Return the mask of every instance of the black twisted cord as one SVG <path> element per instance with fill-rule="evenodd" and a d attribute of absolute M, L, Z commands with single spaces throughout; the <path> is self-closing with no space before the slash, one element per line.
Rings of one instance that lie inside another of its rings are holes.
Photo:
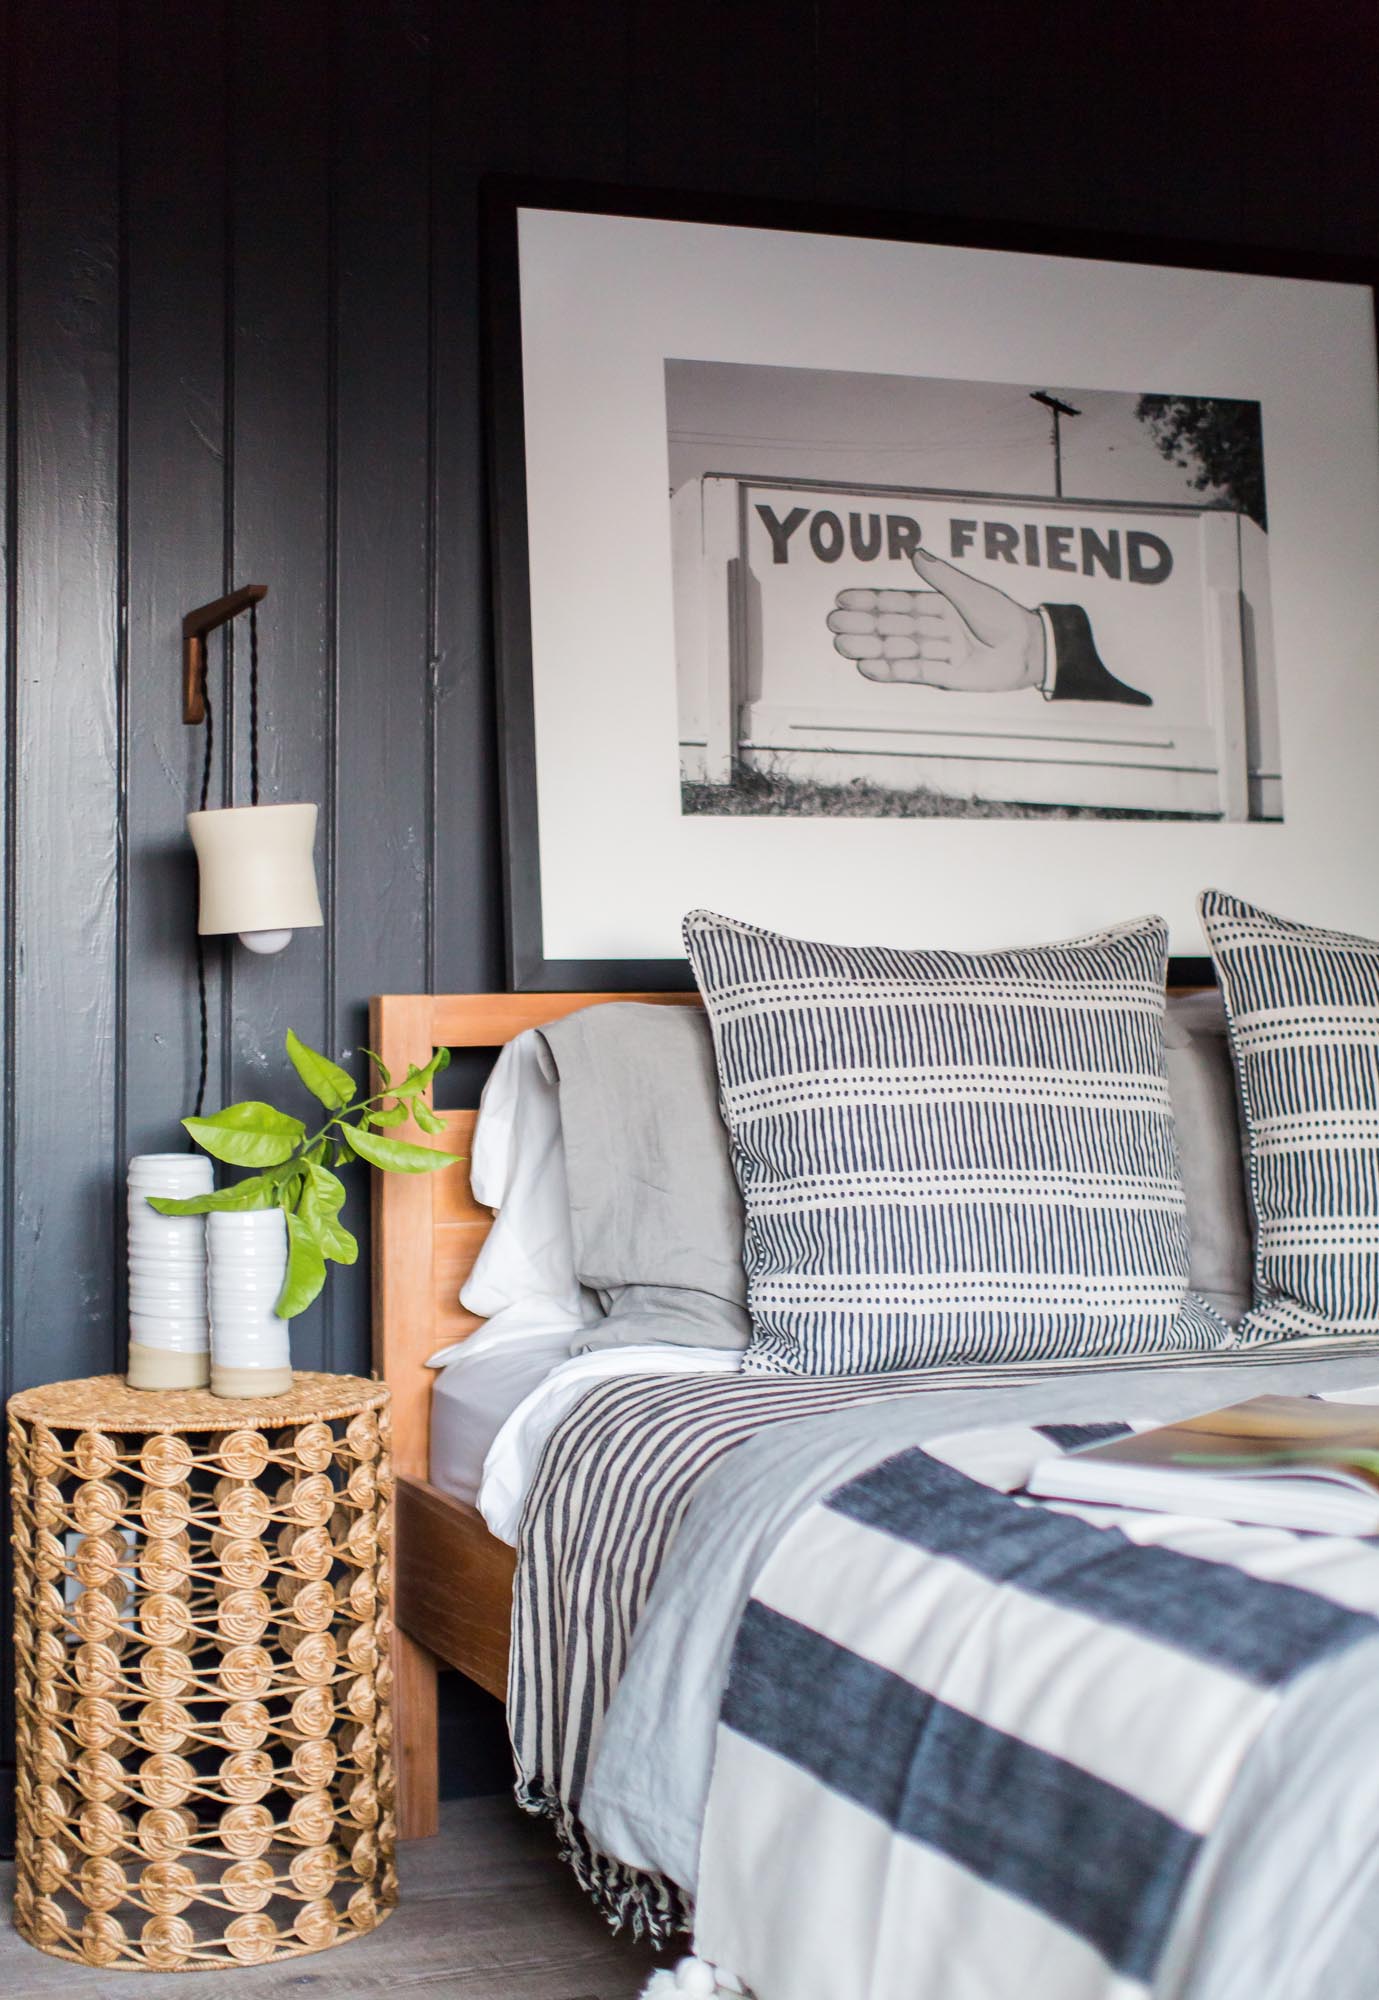
<path fill-rule="evenodd" d="M 250 804 L 256 807 L 259 802 L 259 652 L 257 606 L 251 603 L 249 615 L 250 639 Z"/>
<path fill-rule="evenodd" d="M 209 689 L 203 672 L 203 698 L 205 721 L 205 736 L 203 766 L 200 794 L 199 809 L 203 811 L 207 810 L 213 757 L 214 730 L 213 707 Z"/>
<path fill-rule="evenodd" d="M 195 950 L 199 1014 L 200 1048 L 198 1082 L 193 1115 L 200 1117 L 203 1111 L 208 1073 L 209 1047 L 205 949 L 204 942 L 198 932 Z M 196 1151 L 195 1140 L 188 1140 L 190 1150 Z"/>
<path fill-rule="evenodd" d="M 205 943 L 198 930 L 195 951 L 198 997 L 200 1046 L 198 1081 L 193 1115 L 202 1116 L 208 1077 L 209 1041 Z M 201 811 L 207 810 L 213 759 L 214 731 L 213 707 L 206 675 L 203 670 L 203 697 L 205 716 L 205 743 L 199 805 Z M 196 1150 L 194 1141 L 189 1140 L 190 1149 Z"/>
<path fill-rule="evenodd" d="M 259 804 L 259 651 L 257 605 L 250 605 L 250 789 L 252 806 Z M 196 962 L 200 1037 L 198 1080 L 194 1116 L 202 1116 L 208 1078 L 209 1039 L 205 944 L 198 930 L 196 942 Z M 205 744 L 199 806 L 203 812 L 207 809 L 213 763 L 214 730 L 213 707 L 209 688 L 203 673 L 203 695 L 205 715 Z M 229 638 L 227 633 L 225 643 L 228 672 Z"/>

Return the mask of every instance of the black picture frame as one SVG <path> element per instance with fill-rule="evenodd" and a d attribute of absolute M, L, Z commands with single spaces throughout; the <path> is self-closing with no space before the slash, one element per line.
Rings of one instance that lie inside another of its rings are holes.
<path fill-rule="evenodd" d="M 914 213 L 496 176 L 481 187 L 482 314 L 493 631 L 497 679 L 502 849 L 509 984 L 519 992 L 689 990 L 694 982 L 683 959 L 548 957 L 543 934 L 533 674 L 518 229 L 520 212 L 529 208 L 1007 251 L 1368 286 L 1379 328 L 1379 267 L 1355 258 L 1090 231 L 1053 230 L 1024 224 L 976 223 Z M 1212 960 L 1205 956 L 1175 956 L 1170 962 L 1169 983 L 1187 988 L 1215 983 Z"/>

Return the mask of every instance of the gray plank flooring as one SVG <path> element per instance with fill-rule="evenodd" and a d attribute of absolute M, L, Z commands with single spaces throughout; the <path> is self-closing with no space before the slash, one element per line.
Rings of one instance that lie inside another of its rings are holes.
<path fill-rule="evenodd" d="M 633 2000 L 658 1964 L 674 1962 L 610 1933 L 557 1856 L 549 1829 L 523 1815 L 506 1796 L 444 1802 L 440 1835 L 399 1849 L 402 1903 L 377 1932 L 336 1949 L 271 1965 L 175 1975 L 89 1970 L 42 1954 L 20 1940 L 8 1923 L 13 1867 L 3 1867 L 4 1924 L 0 1929 L 0 1991 L 6 2000 L 139 2000 L 156 1994 L 167 2000 L 295 2000 L 302 1996 L 376 1996 L 391 1992 L 424 1995 L 430 2000 Z"/>

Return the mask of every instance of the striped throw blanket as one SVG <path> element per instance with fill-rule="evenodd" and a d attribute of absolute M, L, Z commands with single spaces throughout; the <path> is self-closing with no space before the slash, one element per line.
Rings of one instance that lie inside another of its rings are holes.
<path fill-rule="evenodd" d="M 515 1583 L 508 1719 L 518 1773 L 518 1802 L 553 1821 L 564 1857 L 609 1917 L 661 1941 L 688 1926 L 688 1914 L 674 1885 L 629 1869 L 592 1847 L 579 1824 L 579 1799 L 608 1704 L 625 1665 L 631 1638 L 676 1530 L 706 1473 L 724 1456 L 767 1425 L 916 1393 L 913 1374 L 834 1379 L 632 1378 L 592 1390 L 554 1433 L 524 1510 Z"/>
<path fill-rule="evenodd" d="M 622 1676 L 633 1634 L 682 1521 L 710 1471 L 738 1447 L 771 1425 L 822 1420 L 847 1409 L 908 1399 L 916 1411 L 914 1437 L 933 1434 L 922 1414 L 937 1391 L 1011 1389 L 1069 1380 L 1064 1364 L 1003 1369 L 940 1368 L 858 1377 L 632 1377 L 592 1389 L 553 1432 L 524 1509 L 515 1582 L 508 1716 L 518 1774 L 517 1796 L 526 1809 L 552 1819 L 565 1858 L 610 1918 L 661 1940 L 689 1925 L 683 1897 L 660 1877 L 637 1873 L 595 1849 L 580 1826 L 580 1801 L 610 1700 Z M 1154 1368 L 1189 1381 L 1199 1372 L 1196 1361 L 1166 1355 Z M 1184 1405 L 1181 1413 L 1231 1399 L 1232 1389 L 1219 1386 Z M 1264 1348 L 1236 1357 L 1230 1368 L 1252 1372 L 1270 1357 Z M 1076 1378 L 1100 1376 L 1115 1364 L 1084 1363 Z M 1287 1378 L 1269 1386 L 1297 1389 Z"/>
<path fill-rule="evenodd" d="M 894 1995 L 982 1995 L 984 2000 L 1128 2000 L 1148 1993 L 1197 1856 L 1222 1813 L 1244 1760 L 1298 1674 L 1379 1633 L 1379 1550 L 1362 1542 L 1158 1516 L 1041 1505 L 1014 1497 L 1036 1457 L 1125 1430 L 1124 1425 L 971 1433 L 900 1453 L 842 1486 L 799 1518 L 764 1567 L 738 1629 L 722 1712 L 701 1857 L 695 1947 L 707 1959 L 732 1968 L 762 2000 L 891 2000 Z"/>

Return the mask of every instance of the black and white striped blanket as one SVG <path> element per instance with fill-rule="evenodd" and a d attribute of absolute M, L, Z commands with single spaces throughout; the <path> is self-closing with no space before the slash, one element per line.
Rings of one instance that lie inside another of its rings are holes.
<path fill-rule="evenodd" d="M 1054 1427 L 963 1434 L 900 1453 L 840 1487 L 797 1520 L 762 1570 L 737 1632 L 721 1716 L 697 1888 L 696 1950 L 735 1971 L 762 2000 L 887 2000 L 895 1994 L 981 1994 L 984 2000 L 1126 2000 L 1149 1993 L 1198 1855 L 1224 1809 L 1244 1761 L 1302 1672 L 1379 1635 L 1379 1550 L 1370 1542 L 1028 1502 L 1014 1495 L 1036 1458 L 1090 1439 L 1087 1430 Z"/>
<path fill-rule="evenodd" d="M 709 1468 L 765 1426 L 916 1393 L 913 1374 L 862 1378 L 628 1378 L 591 1390 L 551 1436 L 524 1510 L 515 1583 L 508 1715 L 523 1806 L 552 1819 L 565 1857 L 610 1918 L 661 1939 L 689 1926 L 687 1913 L 673 1885 L 627 1868 L 592 1847 L 578 1823 L 583 1785 L 613 1691 L 623 1672 L 632 1636 L 677 1528 Z"/>
<path fill-rule="evenodd" d="M 908 1401 L 917 1412 L 912 1437 L 933 1433 L 920 1416 L 948 1391 L 1025 1390 L 1042 1383 L 1046 1394 L 1067 1394 L 1067 1383 L 1087 1380 L 1087 1399 L 1104 1370 L 1086 1366 L 1071 1379 L 1063 1369 L 1025 1367 L 1013 1370 L 952 1368 L 844 1378 L 634 1376 L 591 1389 L 551 1436 L 526 1502 L 519 1541 L 508 1712 L 522 1804 L 552 1819 L 567 1860 L 610 1917 L 663 1938 L 689 1923 L 684 1898 L 664 1879 L 632 1870 L 594 1848 L 580 1826 L 580 1801 L 610 1700 L 624 1672 L 631 1640 L 674 1538 L 711 1470 L 746 1441 L 775 1425 L 820 1422 L 851 1408 Z M 1220 1386 L 1220 1365 L 1194 1400 L 1161 1414 L 1181 1414 L 1254 1391 L 1252 1377 L 1269 1356 L 1260 1350 L 1232 1361 L 1229 1372 L 1244 1370 L 1240 1388 Z M 1194 1382 L 1199 1372 L 1193 1362 L 1168 1356 L 1142 1378 Z M 1265 1385 L 1307 1393 L 1286 1378 Z"/>

